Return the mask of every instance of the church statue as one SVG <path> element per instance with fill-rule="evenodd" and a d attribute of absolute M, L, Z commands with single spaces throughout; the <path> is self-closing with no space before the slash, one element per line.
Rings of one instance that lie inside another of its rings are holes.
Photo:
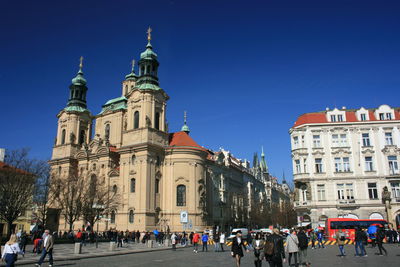
<path fill-rule="evenodd" d="M 389 201 L 390 204 L 391 200 L 391 194 L 388 189 L 387 186 L 384 186 L 382 192 L 382 201 L 384 205 L 387 202 L 385 201 Z"/>
<path fill-rule="evenodd" d="M 75 142 L 75 134 L 71 132 L 70 135 L 70 142 L 73 143 Z"/>
<path fill-rule="evenodd" d="M 151 121 L 149 117 L 147 115 L 146 117 L 146 127 L 151 127 Z"/>
<path fill-rule="evenodd" d="M 127 117 L 125 113 L 124 118 L 124 131 L 128 130 L 127 129 Z"/>

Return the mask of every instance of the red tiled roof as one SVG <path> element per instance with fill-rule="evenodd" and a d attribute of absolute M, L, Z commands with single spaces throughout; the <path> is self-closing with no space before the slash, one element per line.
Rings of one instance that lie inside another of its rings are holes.
<path fill-rule="evenodd" d="M 179 132 L 171 133 L 169 137 L 169 146 L 172 147 L 189 147 L 202 150 L 207 151 L 207 150 L 196 143 L 186 132 L 181 131 Z"/>
<path fill-rule="evenodd" d="M 14 167 L 7 164 L 3 162 L 0 162 L 0 171 L 3 170 L 8 171 L 15 170 L 17 172 L 25 174 L 31 174 L 25 171 Z"/>
<path fill-rule="evenodd" d="M 299 126 L 303 124 L 312 123 L 324 123 L 328 122 L 326 118 L 326 117 L 325 113 L 305 113 L 307 114 L 300 115 L 295 123 L 293 127 L 295 127 Z"/>
<path fill-rule="evenodd" d="M 307 113 L 299 116 L 295 123 L 294 124 L 293 128 L 297 127 L 304 124 L 315 123 L 328 123 L 328 121 L 326 117 L 326 112 L 317 112 L 315 113 Z M 360 120 L 358 120 L 356 115 L 356 111 L 346 111 L 346 121 L 344 122 L 357 122 Z M 368 110 L 369 116 L 369 120 L 367 121 L 377 121 L 373 110 Z M 395 116 L 394 120 L 400 120 L 400 110 L 395 108 L 394 112 Z"/>

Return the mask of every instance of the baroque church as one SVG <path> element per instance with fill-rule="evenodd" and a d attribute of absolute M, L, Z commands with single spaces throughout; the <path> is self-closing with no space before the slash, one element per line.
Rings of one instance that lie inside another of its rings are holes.
<path fill-rule="evenodd" d="M 234 225 L 241 226 L 245 220 L 243 216 L 249 217 L 252 204 L 270 200 L 271 181 L 263 154 L 261 163 L 251 169 L 248 163 L 235 158 L 227 151 L 214 152 L 199 145 L 191 138 L 185 115 L 184 124 L 180 132 L 169 133 L 166 121 L 166 106 L 169 96 L 160 86 L 158 76 L 159 61 L 151 43 L 151 32 L 149 28 L 146 49 L 140 55 L 137 75 L 133 62 L 131 71 L 122 82 L 122 96 L 107 101 L 103 106 L 100 113 L 94 116 L 87 108 L 86 96 L 88 89 L 82 70 L 82 58 L 79 70 L 70 87 L 67 106 L 57 114 L 58 122 L 57 134 L 50 163 L 53 173 L 67 177 L 72 172 L 78 172 L 84 177 L 101 180 L 111 191 L 120 195 L 118 206 L 107 214 L 103 214 L 103 219 L 99 222 L 100 230 L 115 228 L 119 230 L 142 230 L 200 231 L 217 225 L 225 229 Z M 67 230 L 67 225 L 63 216 L 59 212 L 59 230 Z M 282 189 L 284 198 L 288 201 L 289 187 Z M 75 229 L 80 228 L 86 222 L 80 221 L 75 224 Z"/>

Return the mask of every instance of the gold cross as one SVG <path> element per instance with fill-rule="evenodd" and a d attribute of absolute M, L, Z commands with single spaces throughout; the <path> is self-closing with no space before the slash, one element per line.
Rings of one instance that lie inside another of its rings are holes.
<path fill-rule="evenodd" d="M 184 124 L 186 124 L 187 120 L 187 113 L 188 112 L 184 111 Z"/>
<path fill-rule="evenodd" d="M 80 63 L 79 66 L 81 70 L 83 66 L 83 56 L 81 56 L 80 59 Z"/>
<path fill-rule="evenodd" d="M 149 27 L 147 31 L 148 36 L 147 37 L 148 41 L 152 40 L 151 39 L 151 34 L 152 30 L 150 26 Z"/>

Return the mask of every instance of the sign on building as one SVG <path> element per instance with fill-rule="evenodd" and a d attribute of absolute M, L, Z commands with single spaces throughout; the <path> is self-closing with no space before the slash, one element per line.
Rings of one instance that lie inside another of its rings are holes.
<path fill-rule="evenodd" d="M 180 219 L 181 223 L 188 223 L 188 212 L 186 211 L 181 211 L 180 214 Z"/>

